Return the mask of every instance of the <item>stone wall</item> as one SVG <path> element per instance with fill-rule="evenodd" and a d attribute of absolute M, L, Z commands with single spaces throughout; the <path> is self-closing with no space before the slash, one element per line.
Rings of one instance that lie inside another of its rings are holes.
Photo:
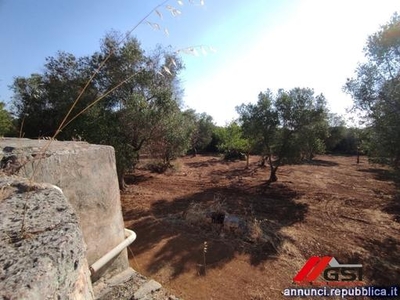
<path fill-rule="evenodd" d="M 107 146 L 93 145 L 82 142 L 65 142 L 22 139 L 5 139 L 0 140 L 0 146 L 3 153 L 0 157 L 0 300 L 21 299 L 81 299 L 116 300 L 127 299 L 144 300 L 148 299 L 161 300 L 167 299 L 174 300 L 178 299 L 162 288 L 160 284 L 146 278 L 129 267 L 126 249 L 96 274 L 90 274 L 89 266 L 125 239 L 115 161 L 114 148 Z"/>
<path fill-rule="evenodd" d="M 110 146 L 94 145 L 83 142 L 66 142 L 38 140 L 6 138 L 0 141 L 0 146 L 3 151 L 3 158 L 1 164 L 3 171 L 10 174 L 17 174 L 34 182 L 53 184 L 61 188 L 73 208 L 77 213 L 79 222 L 87 247 L 87 259 L 89 266 L 125 239 L 124 228 L 121 209 L 119 189 L 116 170 L 114 149 Z M 118 273 L 129 267 L 126 249 L 120 255 L 91 278 L 95 281 L 102 276 L 110 276 Z"/>
<path fill-rule="evenodd" d="M 0 299 L 94 299 L 86 255 L 86 251 L 82 233 L 79 226 L 77 216 L 62 192 L 48 184 L 35 184 L 20 178 L 0 176 L 0 295 Z"/>

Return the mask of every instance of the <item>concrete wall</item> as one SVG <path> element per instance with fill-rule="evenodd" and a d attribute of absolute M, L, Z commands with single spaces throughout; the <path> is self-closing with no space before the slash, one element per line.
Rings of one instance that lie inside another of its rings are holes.
<path fill-rule="evenodd" d="M 83 142 L 66 142 L 52 141 L 49 145 L 49 141 L 42 140 L 16 139 L 6 138 L 0 141 L 0 146 L 3 150 L 2 168 L 5 173 L 16 173 L 35 182 L 46 182 L 59 186 L 78 215 L 79 221 L 87 247 L 87 260 L 90 265 L 118 244 L 124 239 L 124 227 L 121 209 L 119 188 L 116 171 L 114 148 L 108 146 L 94 145 Z M 120 272 L 129 267 L 126 249 L 119 256 L 91 279 L 96 280 L 101 276 L 110 276 Z"/>
<path fill-rule="evenodd" d="M 58 190 L 48 185 L 37 185 L 20 178 L 0 176 L 0 299 L 93 299 L 93 293 L 87 261 L 85 255 L 86 251 L 82 233 L 79 227 L 77 216 L 64 195 Z"/>

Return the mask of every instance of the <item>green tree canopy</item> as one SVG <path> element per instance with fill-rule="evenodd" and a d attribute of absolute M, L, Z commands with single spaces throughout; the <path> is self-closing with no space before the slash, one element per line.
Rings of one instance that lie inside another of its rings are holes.
<path fill-rule="evenodd" d="M 224 127 L 218 127 L 215 131 L 215 133 L 219 142 L 217 146 L 220 151 L 224 152 L 226 160 L 232 160 L 244 157 L 243 153 L 248 153 L 249 149 L 249 141 L 243 136 L 243 132 L 241 127 L 239 126 L 237 122 L 233 121 Z"/>
<path fill-rule="evenodd" d="M 323 140 L 327 133 L 328 128 L 326 102 L 323 95 L 314 96 L 313 90 L 308 88 L 295 88 L 289 91 L 281 89 L 275 96 L 269 89 L 264 93 L 259 93 L 257 104 L 243 104 L 237 108 L 245 137 L 250 141 L 250 145 L 253 150 L 268 160 L 270 167 L 270 175 L 269 182 L 273 182 L 277 180 L 276 172 L 282 163 L 289 163 L 298 162 L 305 158 L 312 159 L 313 155 L 323 150 Z"/>
<path fill-rule="evenodd" d="M 181 120 L 180 107 L 180 90 L 177 76 L 183 66 L 179 58 L 172 52 L 159 47 L 149 54 L 145 53 L 137 39 L 129 38 L 120 44 L 121 35 L 114 31 L 103 38 L 100 51 L 90 56 L 78 58 L 71 54 L 60 52 L 54 57 L 47 58 L 43 74 L 34 74 L 27 78 L 17 77 L 13 83 L 15 112 L 26 137 L 52 136 L 56 133 L 59 126 L 78 97 L 79 99 L 58 135 L 58 139 L 72 139 L 78 137 L 92 143 L 113 145 L 116 151 L 117 167 L 121 188 L 124 184 L 123 179 L 125 171 L 136 164 L 139 152 L 144 145 L 159 137 L 160 132 L 169 133 L 178 132 L 183 124 L 175 119 Z M 83 88 L 95 71 L 96 75 L 82 94 Z M 169 139 L 170 145 L 178 145 Z"/>
<path fill-rule="evenodd" d="M 5 108 L 5 104 L 4 102 L 0 102 L 0 136 L 4 136 L 4 135 L 12 133 L 13 129 L 13 120 L 11 115 Z"/>
<path fill-rule="evenodd" d="M 205 113 L 196 113 L 194 109 L 189 109 L 183 112 L 187 117 L 191 121 L 193 129 L 192 131 L 190 144 L 191 150 L 193 155 L 196 155 L 198 151 L 205 151 L 211 142 L 213 133 L 216 126 L 215 125 L 211 116 Z"/>
<path fill-rule="evenodd" d="M 356 74 L 354 78 L 348 79 L 344 88 L 353 98 L 355 108 L 363 112 L 365 120 L 371 129 L 371 142 L 370 154 L 373 158 L 389 162 L 397 168 L 400 168 L 400 121 L 399 117 L 400 113 L 400 15 L 394 14 L 390 21 L 369 37 L 364 52 L 367 58 L 367 62 L 360 64 L 356 70 Z"/>

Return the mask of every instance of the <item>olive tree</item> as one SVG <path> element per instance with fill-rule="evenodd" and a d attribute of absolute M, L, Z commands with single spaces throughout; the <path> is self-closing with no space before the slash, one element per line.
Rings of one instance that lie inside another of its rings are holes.
<path fill-rule="evenodd" d="M 289 91 L 280 89 L 275 96 L 270 90 L 259 94 L 257 104 L 243 104 L 236 108 L 240 116 L 239 119 L 243 129 L 244 135 L 250 142 L 251 148 L 265 159 L 268 163 L 270 167 L 270 174 L 268 182 L 274 182 L 278 180 L 276 173 L 279 167 L 282 163 L 296 163 L 301 161 L 306 158 L 311 160 L 315 153 L 323 150 L 322 142 L 327 132 L 327 115 L 326 102 L 323 95 L 314 96 L 314 90 L 307 88 L 295 88 Z"/>
<path fill-rule="evenodd" d="M 365 63 L 359 65 L 355 72 L 355 77 L 348 79 L 343 89 L 353 97 L 354 104 L 354 108 L 362 112 L 366 126 L 371 129 L 369 152 L 372 158 L 392 164 L 395 168 L 400 168 L 400 55 L 400 15 L 394 14 L 388 23 L 380 28 L 377 32 L 369 36 L 364 50 L 367 60 Z"/>

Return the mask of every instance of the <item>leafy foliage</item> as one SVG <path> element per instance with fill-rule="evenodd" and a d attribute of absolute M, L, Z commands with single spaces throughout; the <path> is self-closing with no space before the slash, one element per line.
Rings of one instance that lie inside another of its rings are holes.
<path fill-rule="evenodd" d="M 81 88 L 85 83 L 89 77 L 89 70 L 87 66 L 88 61 L 87 58 L 77 59 L 71 54 L 63 52 L 58 52 L 56 57 L 50 57 L 46 59 L 45 70 L 43 74 L 32 74 L 29 78 L 17 77 L 14 81 L 13 85 L 14 97 L 13 102 L 15 111 L 19 122 L 18 126 L 23 127 L 25 137 L 32 137 L 49 136 L 54 134 L 58 126 L 78 95 Z M 87 91 L 81 101 L 74 111 L 75 113 L 89 103 L 90 100 L 97 96 L 98 91 L 92 86 Z M 64 132 L 61 137 L 69 135 L 72 133 Z"/>
<path fill-rule="evenodd" d="M 389 162 L 394 166 L 400 168 L 400 120 L 398 116 L 400 115 L 400 15 L 394 14 L 390 21 L 385 25 L 381 27 L 379 31 L 369 37 L 364 51 L 367 58 L 367 62 L 358 66 L 355 78 L 348 79 L 344 88 L 353 98 L 355 108 L 363 112 L 366 121 L 371 130 L 371 142 L 369 152 L 372 157 L 381 158 Z"/>
<path fill-rule="evenodd" d="M 236 122 L 232 122 L 225 127 L 219 127 L 215 132 L 217 136 L 219 141 L 218 148 L 220 151 L 224 152 L 224 156 L 226 160 L 244 159 L 243 151 L 245 153 L 249 152 L 249 148 L 250 146 L 249 142 L 245 137 L 244 139 L 242 129 Z"/>
<path fill-rule="evenodd" d="M 150 143 L 148 150 L 150 150 L 153 157 L 157 157 L 162 158 L 163 162 L 166 166 L 171 166 L 169 161 L 185 154 L 190 147 L 191 137 L 194 130 L 194 125 L 188 115 L 178 110 L 174 112 L 169 114 L 168 117 L 164 118 L 162 123 L 155 134 L 155 138 Z"/>
<path fill-rule="evenodd" d="M 328 113 L 329 125 L 328 134 L 324 140 L 325 148 L 326 146 L 326 151 L 330 153 L 336 152 L 336 149 L 339 143 L 341 142 L 345 135 L 346 127 L 345 121 L 343 120 L 341 116 L 331 113 L 329 115 Z"/>
<path fill-rule="evenodd" d="M 0 136 L 3 136 L 7 134 L 12 134 L 14 129 L 13 122 L 13 120 L 10 114 L 5 108 L 5 104 L 4 102 L 0 102 Z"/>
<path fill-rule="evenodd" d="M 102 42 L 101 51 L 86 57 L 76 58 L 71 54 L 61 52 L 55 57 L 47 58 L 44 74 L 34 74 L 27 78 L 16 78 L 13 85 L 14 93 L 14 105 L 17 117 L 26 137 L 50 136 L 56 133 L 59 125 L 78 97 L 80 101 L 74 107 L 64 127 L 58 136 L 59 139 L 74 139 L 78 137 L 89 142 L 113 145 L 116 151 L 117 165 L 121 186 L 123 186 L 123 176 L 126 170 L 134 167 L 137 162 L 139 152 L 145 144 L 149 144 L 154 140 L 163 137 L 164 145 L 168 145 L 165 155 L 169 158 L 175 155 L 174 147 L 182 148 L 181 142 L 174 141 L 183 126 L 180 110 L 180 91 L 177 75 L 183 67 L 179 59 L 174 53 L 158 48 L 150 55 L 146 55 L 135 38 L 129 38 L 121 45 L 119 33 L 113 32 L 106 35 Z M 97 73 L 84 93 L 79 95 L 93 72 Z M 191 139 L 186 132 L 181 138 Z"/>
<path fill-rule="evenodd" d="M 193 110 L 189 109 L 184 112 L 188 118 L 192 120 L 193 130 L 190 143 L 191 145 L 191 150 L 194 156 L 199 151 L 201 152 L 206 150 L 210 143 L 211 143 L 212 139 L 213 132 L 216 126 L 214 125 L 213 118 L 209 115 L 205 113 L 198 114 Z"/>
<path fill-rule="evenodd" d="M 289 91 L 281 90 L 275 95 L 269 90 L 264 93 L 260 93 L 256 104 L 243 104 L 236 108 L 239 114 L 245 137 L 250 141 L 250 146 L 252 150 L 268 160 L 271 172 L 269 182 L 277 181 L 276 173 L 281 163 L 294 163 L 299 162 L 304 159 L 312 159 L 313 155 L 324 150 L 323 141 L 327 134 L 328 128 L 326 102 L 323 95 L 314 96 L 313 90 L 306 88 L 295 88 Z"/>

